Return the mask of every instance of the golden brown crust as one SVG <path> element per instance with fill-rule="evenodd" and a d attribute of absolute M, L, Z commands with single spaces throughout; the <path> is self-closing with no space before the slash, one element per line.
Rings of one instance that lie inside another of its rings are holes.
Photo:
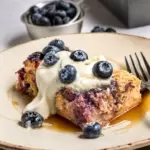
<path fill-rule="evenodd" d="M 113 77 L 118 81 L 118 92 L 120 96 L 120 100 L 123 105 L 120 105 L 120 107 L 116 115 L 116 117 L 118 117 L 140 104 L 141 100 L 141 95 L 140 90 L 141 82 L 138 78 L 131 74 L 130 74 L 127 72 L 123 70 L 119 71 L 114 72 L 114 73 Z"/>
<path fill-rule="evenodd" d="M 28 96 L 35 97 L 37 95 L 38 91 L 36 83 L 36 79 L 35 74 L 36 74 L 36 70 L 40 63 L 40 61 L 36 61 L 26 60 L 24 63 L 24 68 L 23 68 L 17 72 L 18 74 L 18 80 L 16 86 L 17 89 L 24 93 L 30 95 Z"/>

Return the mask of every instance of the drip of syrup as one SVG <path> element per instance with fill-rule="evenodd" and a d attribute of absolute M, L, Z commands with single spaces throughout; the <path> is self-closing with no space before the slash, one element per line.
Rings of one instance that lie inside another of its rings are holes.
<path fill-rule="evenodd" d="M 112 121 L 110 125 L 117 125 L 117 124 L 127 120 L 128 121 L 132 122 L 131 123 L 122 129 L 132 128 L 130 127 L 132 127 L 141 121 L 142 121 L 146 113 L 146 112 L 150 111 L 150 93 L 147 93 L 143 95 L 142 102 L 140 105 L 134 108 L 128 112 L 116 119 L 117 120 Z M 78 132 L 81 130 L 73 124 L 67 120 L 57 115 L 51 117 L 45 121 L 48 125 L 45 125 L 44 128 L 60 131 L 65 132 Z"/>
<path fill-rule="evenodd" d="M 140 105 L 134 108 L 128 112 L 121 116 L 115 120 L 111 122 L 110 127 L 113 126 L 114 126 L 124 121 L 130 121 L 131 123 L 124 128 L 122 129 L 127 129 L 132 127 L 141 121 L 142 121 L 145 116 L 146 112 L 150 111 L 150 93 L 145 93 L 142 98 L 142 101 Z M 67 120 L 57 115 L 55 115 L 50 117 L 46 120 L 45 121 L 45 125 L 44 123 L 43 128 L 49 129 L 51 130 L 55 130 L 61 132 L 80 132 L 81 130 L 80 128 L 74 125 L 74 124 Z M 14 107 L 19 105 L 20 104 L 16 101 L 12 100 L 12 104 Z"/>
<path fill-rule="evenodd" d="M 143 120 L 145 116 L 146 112 L 150 111 L 150 93 L 145 93 L 142 98 L 142 101 L 140 105 L 134 108 L 128 112 L 116 119 L 117 120 L 112 121 L 110 125 L 114 125 L 126 120 L 132 122 L 126 127 L 128 128 L 132 127 L 138 123 L 139 122 Z"/>
<path fill-rule="evenodd" d="M 12 105 L 15 107 L 19 105 L 19 102 L 15 100 L 12 100 Z"/>
<path fill-rule="evenodd" d="M 81 130 L 81 129 L 69 121 L 57 115 L 55 115 L 48 118 L 48 119 L 44 121 L 44 122 L 47 124 L 42 126 L 45 128 L 50 129 L 63 132 L 80 132 Z"/>

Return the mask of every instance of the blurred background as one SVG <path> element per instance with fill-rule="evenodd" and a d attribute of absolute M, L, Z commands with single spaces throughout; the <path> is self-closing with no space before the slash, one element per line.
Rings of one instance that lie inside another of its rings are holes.
<path fill-rule="evenodd" d="M 130 17 L 125 19 L 126 15 L 132 10 L 132 8 L 137 12 L 148 13 L 142 11 L 144 10 L 139 8 L 141 7 L 139 6 L 146 7 L 141 5 L 143 1 L 147 4 L 146 2 L 150 2 L 149 0 L 134 0 L 130 0 L 130 6 L 133 6 L 129 9 L 124 2 L 129 0 L 85 0 L 84 3 L 85 13 L 84 24 L 83 22 L 82 32 L 90 32 L 94 26 L 98 25 L 103 26 L 110 26 L 116 29 L 120 33 L 136 35 L 146 37 L 150 37 L 150 27 L 147 22 L 143 25 L 138 23 L 137 20 L 137 15 L 134 15 L 131 19 L 131 15 Z M 40 1 L 38 0 L 3 0 L 2 2 L 1 0 L 0 11 L 0 17 L 1 23 L 0 34 L 1 32 L 0 41 L 0 49 L 11 47 L 18 44 L 26 42 L 32 39 L 29 38 L 29 37 L 24 24 L 20 21 L 20 17 L 31 5 L 35 4 Z M 147 14 L 142 16 L 139 16 L 139 19 L 143 18 L 143 16 L 149 17 L 149 15 Z M 118 15 L 115 14 L 121 14 L 118 20 Z M 133 1 L 138 3 L 133 5 Z M 131 20 L 133 21 L 129 24 L 128 25 L 128 21 L 132 21 Z M 135 24 L 135 27 L 130 27 L 129 29 L 129 26 L 134 26 Z M 73 1 L 77 1 L 79 0 L 75 0 Z M 109 6 L 107 7 L 104 6 Z M 118 10 L 116 11 L 113 10 Z"/>

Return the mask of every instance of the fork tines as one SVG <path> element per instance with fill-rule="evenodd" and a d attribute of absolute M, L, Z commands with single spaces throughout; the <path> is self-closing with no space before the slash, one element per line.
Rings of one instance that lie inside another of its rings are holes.
<path fill-rule="evenodd" d="M 142 61 L 141 62 L 136 52 L 135 55 L 136 61 L 134 61 L 133 56 L 129 55 L 129 58 L 132 65 L 131 66 L 126 56 L 125 57 L 126 69 L 127 67 L 128 72 L 135 74 L 139 79 L 147 81 L 149 80 L 150 72 L 150 68 L 149 64 L 144 55 L 142 52 L 140 52 Z M 143 61 L 145 67 L 147 71 L 144 70 L 142 64 Z M 134 71 L 134 72 L 132 71 L 133 69 Z"/>

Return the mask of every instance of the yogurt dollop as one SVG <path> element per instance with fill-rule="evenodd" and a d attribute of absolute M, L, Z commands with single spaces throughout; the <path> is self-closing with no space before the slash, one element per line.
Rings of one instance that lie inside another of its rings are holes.
<path fill-rule="evenodd" d="M 35 111 L 42 115 L 45 119 L 49 117 L 51 115 L 56 114 L 55 97 L 57 91 L 64 87 L 69 87 L 74 89 L 75 90 L 79 91 L 90 90 L 90 89 L 99 87 L 103 85 L 109 85 L 111 81 L 111 77 L 107 79 L 98 78 L 93 75 L 92 69 L 95 63 L 98 61 L 106 60 L 104 56 L 95 57 L 91 59 L 89 59 L 83 62 L 76 62 L 70 59 L 70 53 L 72 52 L 67 51 L 63 51 L 56 54 L 60 59 L 59 60 L 55 65 L 49 67 L 45 66 L 43 60 L 41 63 L 38 68 L 36 72 L 36 81 L 38 89 L 38 94 L 31 103 L 30 103 L 25 107 L 24 112 L 29 111 Z M 69 84 L 64 84 L 60 82 L 59 75 L 59 71 L 63 68 L 64 68 L 67 64 L 72 65 L 76 68 L 77 72 L 77 76 L 75 81 L 73 83 Z M 112 65 L 114 64 L 111 61 Z"/>

